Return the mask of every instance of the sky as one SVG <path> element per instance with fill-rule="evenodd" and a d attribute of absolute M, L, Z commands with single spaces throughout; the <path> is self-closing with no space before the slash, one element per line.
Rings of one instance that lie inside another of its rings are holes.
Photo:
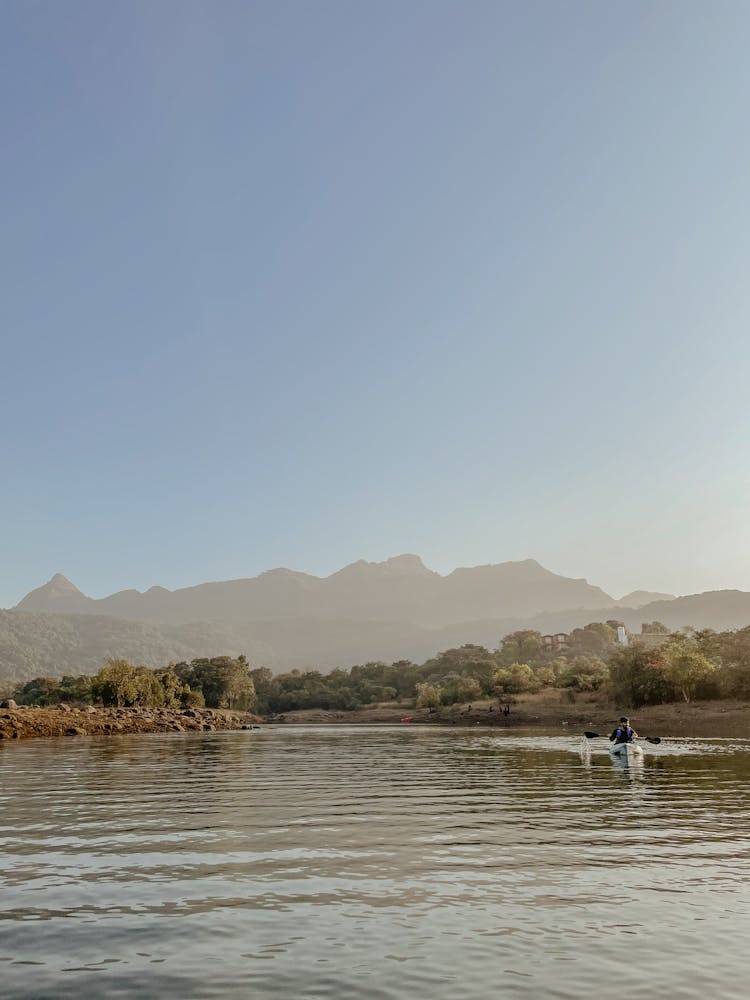
<path fill-rule="evenodd" d="M 749 5 L 743 2 L 605 2 L 389 0 L 286 2 L 163 0 L 5 0 L 0 9 L 0 212 L 0 607 L 8 607 L 59 570 L 94 598 L 125 588 L 174 587 L 253 575 L 279 565 L 325 576 L 351 561 L 415 552 L 434 570 L 534 557 L 554 572 L 587 579 L 617 597 L 637 587 L 679 593 L 750 586 L 750 184 Z"/>

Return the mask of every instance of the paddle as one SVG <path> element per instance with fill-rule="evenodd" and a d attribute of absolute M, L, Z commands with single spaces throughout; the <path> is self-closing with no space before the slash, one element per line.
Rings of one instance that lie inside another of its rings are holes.
<path fill-rule="evenodd" d="M 594 732 L 586 731 L 584 733 L 585 737 L 589 739 L 598 738 L 607 738 L 602 734 Z M 658 745 L 661 741 L 661 738 L 655 737 L 641 736 L 640 739 L 645 739 L 647 742 Z"/>

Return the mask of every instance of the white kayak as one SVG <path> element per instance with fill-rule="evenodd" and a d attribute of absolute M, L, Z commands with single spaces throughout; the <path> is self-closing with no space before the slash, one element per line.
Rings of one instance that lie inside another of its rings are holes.
<path fill-rule="evenodd" d="M 641 746 L 633 742 L 627 742 L 629 743 L 612 744 L 608 750 L 612 756 L 621 760 L 641 760 L 643 757 L 643 750 Z"/>

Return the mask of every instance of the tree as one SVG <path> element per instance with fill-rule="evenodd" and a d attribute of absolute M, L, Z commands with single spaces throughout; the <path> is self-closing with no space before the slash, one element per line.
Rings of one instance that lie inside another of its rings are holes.
<path fill-rule="evenodd" d="M 421 679 L 428 680 L 449 675 L 469 676 L 475 678 L 480 685 L 482 690 L 489 692 L 492 686 L 492 678 L 496 665 L 496 659 L 485 647 L 473 644 L 466 644 L 460 647 L 449 649 L 440 653 L 426 662 L 420 669 Z"/>
<path fill-rule="evenodd" d="M 268 711 L 271 697 L 274 690 L 274 676 L 271 670 L 267 667 L 260 667 L 250 671 L 250 675 L 254 688 L 256 696 L 256 708 L 260 713 L 264 713 Z"/>
<path fill-rule="evenodd" d="M 660 704 L 674 699 L 675 689 L 665 672 L 665 662 L 661 652 L 661 648 L 653 650 L 639 644 L 626 647 L 619 647 L 609 657 L 609 692 L 613 701 L 636 708 L 646 704 Z"/>
<path fill-rule="evenodd" d="M 242 658 L 232 663 L 221 664 L 220 671 L 223 691 L 220 698 L 219 707 L 226 707 L 230 709 L 250 710 L 255 705 L 255 691 L 246 660 L 242 663 Z"/>
<path fill-rule="evenodd" d="M 137 690 L 132 703 L 140 707 L 149 708 L 163 707 L 165 702 L 165 692 L 157 672 L 144 667 L 137 667 L 135 677 Z"/>
<path fill-rule="evenodd" d="M 165 670 L 156 672 L 156 677 L 162 689 L 162 704 L 167 708 L 177 708 L 181 706 L 183 695 L 183 685 L 174 668 L 171 666 Z"/>
<path fill-rule="evenodd" d="M 89 676 L 78 676 L 64 675 L 59 684 L 60 700 L 84 703 L 91 703 L 92 699 L 92 678 Z"/>
<path fill-rule="evenodd" d="M 398 698 L 406 698 L 414 696 L 419 674 L 417 665 L 408 660 L 400 660 L 391 664 L 385 672 L 384 683 L 396 689 Z"/>
<path fill-rule="evenodd" d="M 92 693 L 94 697 L 101 700 L 104 705 L 113 705 L 117 707 L 122 707 L 134 704 L 138 695 L 139 687 L 137 668 L 129 664 L 127 660 L 110 658 L 95 676 L 92 681 Z"/>
<path fill-rule="evenodd" d="M 180 694 L 180 704 L 183 708 L 190 709 L 201 709 L 205 707 L 205 700 L 201 691 L 197 690 L 193 691 L 188 685 L 184 685 Z"/>
<path fill-rule="evenodd" d="M 665 677 L 680 693 L 685 701 L 689 702 L 705 689 L 716 671 L 716 665 L 703 654 L 695 642 L 678 640 L 669 643 L 662 650 L 665 663 L 664 670 Z"/>
<path fill-rule="evenodd" d="M 557 679 L 558 675 L 553 664 L 538 666 L 532 667 L 535 680 L 535 684 L 538 689 L 555 687 L 557 683 Z"/>
<path fill-rule="evenodd" d="M 658 621 L 642 623 L 641 628 L 641 633 L 668 635 L 670 634 L 670 629 L 662 623 Z"/>
<path fill-rule="evenodd" d="M 541 661 L 544 657 L 544 645 L 541 633 L 534 630 L 519 630 L 505 636 L 501 641 L 501 645 L 498 655 L 498 660 L 501 666 L 510 666 L 514 663 L 531 663 Z"/>
<path fill-rule="evenodd" d="M 514 663 L 507 667 L 500 667 L 495 671 L 494 680 L 494 690 L 499 696 L 535 691 L 539 689 L 540 685 L 531 666 L 526 663 Z"/>
<path fill-rule="evenodd" d="M 183 683 L 187 683 L 191 690 L 200 690 L 207 706 L 232 709 L 249 710 L 255 705 L 255 691 L 248 664 L 244 656 L 234 658 L 227 656 L 194 659 L 189 665 L 182 663 L 176 665 L 175 670 Z"/>
<path fill-rule="evenodd" d="M 446 705 L 473 701 L 481 697 L 482 691 L 481 685 L 476 678 L 453 673 L 448 675 L 440 680 L 438 687 L 440 694 L 440 702 Z"/>
<path fill-rule="evenodd" d="M 426 682 L 416 684 L 416 707 L 419 708 L 425 707 L 432 708 L 438 707 L 441 703 L 441 691 L 436 685 Z"/>
<path fill-rule="evenodd" d="M 56 678 L 38 677 L 28 681 L 13 691 L 13 697 L 20 705 L 37 705 L 46 706 L 57 703 L 63 700 L 60 691 L 60 683 Z"/>
<path fill-rule="evenodd" d="M 719 632 L 710 629 L 694 630 L 692 636 L 701 652 L 718 666 L 716 679 L 722 696 L 746 699 L 750 698 L 750 626 L 735 631 Z"/>
<path fill-rule="evenodd" d="M 617 634 L 615 629 L 608 625 L 600 622 L 595 622 L 580 628 L 573 629 L 569 636 L 568 645 L 571 652 L 575 655 L 588 655 L 605 656 L 615 647 L 617 640 Z"/>
<path fill-rule="evenodd" d="M 559 680 L 560 686 L 582 691 L 591 691 L 600 689 L 607 681 L 609 677 L 609 670 L 606 664 L 597 656 L 577 656 L 571 661 L 566 669 L 560 676 Z"/>

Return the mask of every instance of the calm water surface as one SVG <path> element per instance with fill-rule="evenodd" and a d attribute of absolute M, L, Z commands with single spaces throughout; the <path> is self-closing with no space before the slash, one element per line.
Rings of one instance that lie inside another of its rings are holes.
<path fill-rule="evenodd" d="M 184 997 L 479 998 L 575 998 L 628 993 L 643 998 L 746 998 L 750 915 L 750 743 L 740 741 L 666 740 L 636 768 L 613 764 L 600 741 L 583 754 L 580 737 L 410 728 L 282 728 L 248 732 L 0 744 L 0 995 L 4 997 Z"/>

